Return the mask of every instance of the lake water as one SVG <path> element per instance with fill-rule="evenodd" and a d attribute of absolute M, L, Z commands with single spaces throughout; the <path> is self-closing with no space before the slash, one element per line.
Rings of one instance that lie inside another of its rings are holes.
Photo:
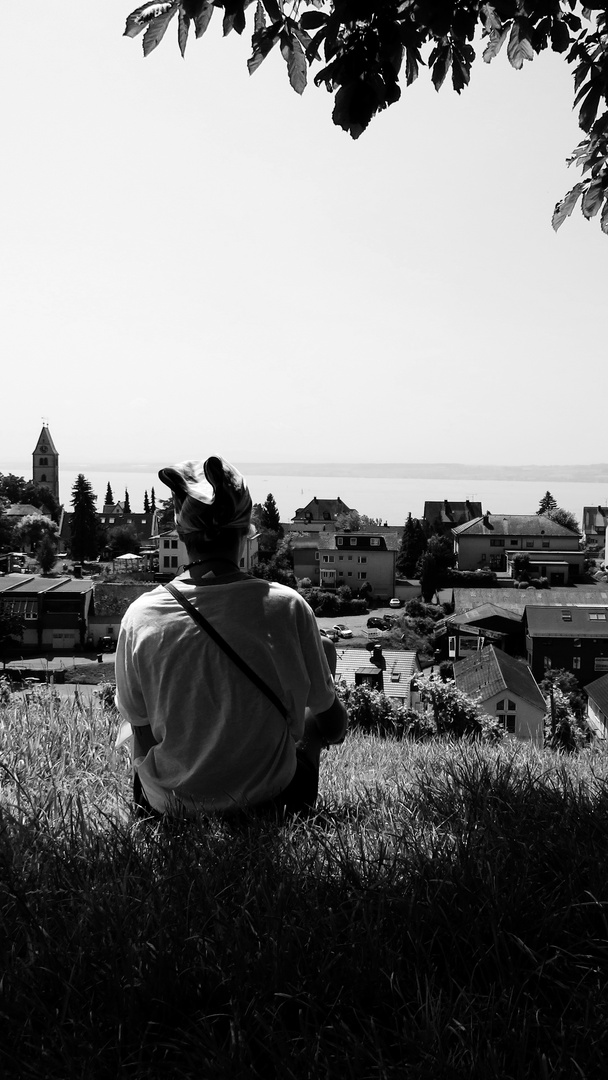
<path fill-rule="evenodd" d="M 608 505 L 608 483 L 595 482 L 525 481 L 480 479 L 426 478 L 389 479 L 369 477 L 341 476 L 281 475 L 248 473 L 247 478 L 254 502 L 263 502 L 269 493 L 273 494 L 283 521 L 287 521 L 294 517 L 297 508 L 305 505 L 313 498 L 340 498 L 350 507 L 373 518 L 381 518 L 390 525 L 402 525 L 409 511 L 416 517 L 422 517 L 425 500 L 439 500 L 460 501 L 466 499 L 480 501 L 484 510 L 494 514 L 534 514 L 548 487 L 560 507 L 572 512 L 580 523 L 583 505 Z M 153 472 L 105 472 L 84 471 L 97 497 L 97 508 L 101 509 L 109 481 L 116 501 L 124 499 L 125 486 L 128 490 L 132 511 L 142 511 L 144 491 L 154 487 L 157 501 L 168 497 L 169 492 Z M 71 489 L 76 475 L 61 471 L 61 498 L 66 508 L 70 507 Z"/>

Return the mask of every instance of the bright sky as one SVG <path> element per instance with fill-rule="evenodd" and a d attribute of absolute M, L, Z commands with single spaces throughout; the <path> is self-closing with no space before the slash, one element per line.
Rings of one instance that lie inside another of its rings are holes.
<path fill-rule="evenodd" d="M 597 407 L 605 390 L 608 237 L 576 212 L 556 235 L 549 224 L 554 204 L 580 177 L 564 161 L 581 137 L 573 112 L 571 76 L 563 59 L 545 54 L 516 73 L 502 54 L 492 65 L 474 64 L 472 86 L 458 97 L 448 85 L 437 95 L 426 74 L 356 142 L 331 123 L 332 98 L 311 84 L 301 99 L 290 89 L 280 54 L 271 55 L 252 78 L 247 73 L 248 40 L 222 39 L 219 12 L 202 41 L 191 40 L 182 61 L 173 23 L 159 49 L 144 61 L 139 40 L 122 38 L 125 18 L 135 2 L 66 0 L 54 3 L 4 4 L 0 48 L 1 229 L 0 312 L 3 362 L 0 471 L 27 471 L 42 419 L 47 418 L 64 467 L 173 461 L 216 453 L 237 461 L 443 461 L 552 464 L 608 461 L 605 427 Z"/>

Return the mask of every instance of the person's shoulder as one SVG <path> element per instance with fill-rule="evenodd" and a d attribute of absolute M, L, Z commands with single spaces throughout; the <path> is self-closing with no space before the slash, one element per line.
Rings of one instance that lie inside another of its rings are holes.
<path fill-rule="evenodd" d="M 164 598 L 169 596 L 166 589 L 162 586 L 158 586 L 143 593 L 133 601 L 126 610 L 124 618 L 133 619 L 146 612 L 152 609 L 156 609 L 162 603 Z"/>

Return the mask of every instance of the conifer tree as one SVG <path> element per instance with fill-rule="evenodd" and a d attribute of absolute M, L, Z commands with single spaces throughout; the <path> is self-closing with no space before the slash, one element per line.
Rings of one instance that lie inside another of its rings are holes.
<path fill-rule="evenodd" d="M 262 507 L 261 518 L 261 524 L 263 529 L 272 531 L 283 535 L 283 531 L 280 522 L 280 515 L 273 495 L 269 493 Z"/>
<path fill-rule="evenodd" d="M 71 502 L 73 511 L 70 523 L 71 533 L 71 554 L 77 560 L 96 558 L 99 552 L 100 536 L 100 530 L 95 505 L 97 498 L 90 483 L 83 474 L 78 474 L 72 490 Z"/>
<path fill-rule="evenodd" d="M 114 499 L 112 489 L 110 482 L 108 482 L 106 491 L 105 500 L 105 505 L 114 505 Z"/>
<path fill-rule="evenodd" d="M 408 577 L 413 576 L 419 559 L 426 548 L 426 540 L 418 520 L 413 518 L 409 512 L 404 527 L 400 548 L 396 560 L 396 569 L 398 573 Z"/>
<path fill-rule="evenodd" d="M 146 489 L 144 493 L 143 508 L 144 514 L 150 513 L 150 503 L 147 490 Z"/>
<path fill-rule="evenodd" d="M 152 513 L 156 510 L 156 506 L 155 491 L 154 487 L 151 488 L 150 503 L 150 509 Z"/>
<path fill-rule="evenodd" d="M 548 512 L 557 508 L 557 503 L 555 499 L 548 490 L 541 500 L 539 506 L 537 513 L 537 515 L 543 515 L 548 513 Z"/>
<path fill-rule="evenodd" d="M 130 500 L 128 491 L 125 487 L 124 513 L 131 513 Z"/>

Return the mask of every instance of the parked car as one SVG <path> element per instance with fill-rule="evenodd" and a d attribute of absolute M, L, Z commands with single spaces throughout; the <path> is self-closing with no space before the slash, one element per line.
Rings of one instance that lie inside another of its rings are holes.
<path fill-rule="evenodd" d="M 352 630 L 350 630 L 343 622 L 338 624 L 334 624 L 333 629 L 341 638 L 349 638 L 353 636 Z"/>
<path fill-rule="evenodd" d="M 382 617 L 370 617 L 367 621 L 367 628 L 374 628 L 378 629 L 383 630 L 389 629 L 390 625 L 389 621 Z"/>
<path fill-rule="evenodd" d="M 340 636 L 333 628 L 319 628 L 320 635 L 326 637 L 334 643 L 338 641 Z"/>
<path fill-rule="evenodd" d="M 391 598 L 389 602 L 389 606 L 393 608 L 400 608 L 402 605 L 402 600 L 398 598 L 394 597 L 395 598 Z"/>

